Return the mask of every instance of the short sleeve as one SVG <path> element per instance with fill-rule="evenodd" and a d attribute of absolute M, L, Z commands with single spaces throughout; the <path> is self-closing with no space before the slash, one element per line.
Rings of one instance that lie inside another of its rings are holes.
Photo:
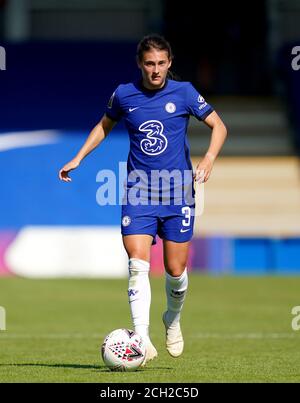
<path fill-rule="evenodd" d="M 119 86 L 113 93 L 110 98 L 106 107 L 105 114 L 110 118 L 115 121 L 119 121 L 122 117 L 123 113 L 121 107 L 119 97 Z"/>
<path fill-rule="evenodd" d="M 205 100 L 198 92 L 193 86 L 192 84 L 188 83 L 187 87 L 186 100 L 186 106 L 189 114 L 194 116 L 199 120 L 205 120 L 208 115 L 213 112 L 214 109 Z"/>

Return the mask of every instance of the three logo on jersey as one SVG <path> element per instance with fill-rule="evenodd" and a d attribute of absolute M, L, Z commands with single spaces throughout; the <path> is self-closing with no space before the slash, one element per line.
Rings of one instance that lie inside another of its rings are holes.
<path fill-rule="evenodd" d="M 166 150 L 168 143 L 167 139 L 163 132 L 164 127 L 161 121 L 155 120 L 149 120 L 139 125 L 139 131 L 146 133 L 146 138 L 141 141 L 140 145 L 141 149 L 145 154 L 149 155 L 154 156 L 158 155 L 162 153 Z M 168 102 L 165 106 L 165 111 L 171 114 L 176 111 L 176 105 L 172 102 Z M 199 110 L 201 110 L 207 106 L 205 99 L 199 94 L 198 101 L 201 105 L 199 106 Z M 141 107 L 130 107 L 129 110 L 130 113 L 140 108 Z"/>
<path fill-rule="evenodd" d="M 166 137 L 163 133 L 164 127 L 161 121 L 155 120 L 149 120 L 139 125 L 139 131 L 145 133 L 146 133 L 146 138 L 141 141 L 140 145 L 141 149 L 144 153 L 148 155 L 155 156 L 160 154 L 164 152 L 168 145 L 168 141 Z M 174 113 L 176 110 L 176 106 L 173 102 L 168 102 L 165 106 L 165 110 L 169 113 Z M 130 107 L 128 112 L 132 112 L 135 110 L 139 109 L 139 107 Z"/>
<path fill-rule="evenodd" d="M 140 145 L 141 149 L 145 154 L 150 155 L 158 155 L 164 152 L 168 145 L 168 141 L 166 137 L 163 133 L 164 127 L 160 121 L 156 120 L 150 120 L 143 123 L 139 126 L 139 131 L 146 133 L 146 138 L 140 141 Z"/>

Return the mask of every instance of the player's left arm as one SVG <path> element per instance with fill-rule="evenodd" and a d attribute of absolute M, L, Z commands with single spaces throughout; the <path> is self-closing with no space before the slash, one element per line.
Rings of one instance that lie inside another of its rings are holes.
<path fill-rule="evenodd" d="M 224 143 L 227 136 L 227 130 L 225 125 L 222 120 L 217 113 L 213 110 L 204 120 L 207 126 L 212 129 L 210 145 L 203 159 L 199 163 L 196 168 L 195 176 L 195 180 L 201 182 L 205 182 L 208 180 L 212 170 L 214 162 L 220 151 Z"/>

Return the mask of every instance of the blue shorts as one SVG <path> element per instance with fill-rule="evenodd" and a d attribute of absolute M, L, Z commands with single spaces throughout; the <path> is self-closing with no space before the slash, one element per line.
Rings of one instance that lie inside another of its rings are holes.
<path fill-rule="evenodd" d="M 194 215 L 194 206 L 180 205 L 160 205 L 156 206 L 148 205 L 142 205 L 134 206 L 130 205 L 122 205 L 122 216 L 121 229 L 122 235 L 126 235 L 147 234 L 153 236 L 153 244 L 156 244 L 156 235 L 163 239 L 181 243 L 189 241 L 193 237 Z"/>

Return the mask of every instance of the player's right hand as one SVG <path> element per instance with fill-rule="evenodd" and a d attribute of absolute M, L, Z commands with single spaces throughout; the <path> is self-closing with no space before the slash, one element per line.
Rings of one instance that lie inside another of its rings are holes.
<path fill-rule="evenodd" d="M 80 164 L 78 160 L 74 159 L 73 159 L 62 168 L 59 172 L 59 176 L 60 180 L 67 182 L 71 182 L 72 180 L 69 176 L 69 172 L 77 168 L 79 165 Z"/>

